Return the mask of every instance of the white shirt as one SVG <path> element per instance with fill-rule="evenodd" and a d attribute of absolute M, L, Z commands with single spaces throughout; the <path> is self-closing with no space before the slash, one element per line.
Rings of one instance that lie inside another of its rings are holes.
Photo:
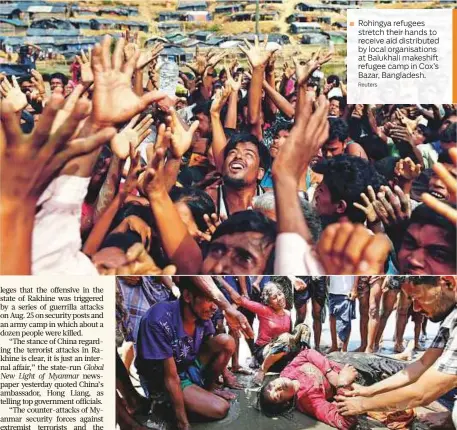
<path fill-rule="evenodd" d="M 274 275 L 281 275 L 289 276 L 298 275 L 315 275 L 313 276 L 326 275 L 320 263 L 314 255 L 311 247 L 298 233 L 280 233 L 276 239 L 275 259 L 274 268 Z"/>
<path fill-rule="evenodd" d="M 86 195 L 90 179 L 74 176 L 63 175 L 54 179 L 49 185 L 40 198 L 37 206 L 42 206 L 41 210 L 36 214 L 33 233 L 32 252 L 32 275 L 47 274 L 86 275 L 98 276 L 98 272 L 92 262 L 81 250 L 82 244 L 80 233 L 82 203 Z"/>
<path fill-rule="evenodd" d="M 331 294 L 348 295 L 352 289 L 354 285 L 355 280 L 355 276 L 340 276 L 336 277 L 330 277 L 330 280 L 328 292 Z"/>

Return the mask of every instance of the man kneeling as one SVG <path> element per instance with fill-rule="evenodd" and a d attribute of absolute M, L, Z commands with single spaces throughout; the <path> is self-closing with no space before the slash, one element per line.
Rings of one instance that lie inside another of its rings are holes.
<path fill-rule="evenodd" d="M 236 397 L 233 393 L 216 388 L 218 379 L 227 372 L 226 366 L 235 349 L 235 343 L 231 335 L 221 334 L 213 337 L 215 331 L 211 319 L 217 308 L 216 304 L 204 295 L 192 282 L 190 278 L 183 277 L 180 282 L 181 298 L 175 301 L 158 303 L 149 309 L 142 319 L 138 335 L 136 366 L 143 386 L 149 393 L 166 390 L 170 397 L 177 421 L 177 428 L 181 430 L 190 428 L 188 416 L 200 419 L 215 420 L 225 418 L 231 406 L 228 401 Z"/>

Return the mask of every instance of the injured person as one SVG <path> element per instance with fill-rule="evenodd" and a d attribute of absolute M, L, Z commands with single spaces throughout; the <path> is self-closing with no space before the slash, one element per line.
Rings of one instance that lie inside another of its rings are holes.
<path fill-rule="evenodd" d="M 279 416 L 295 409 L 333 427 L 343 430 L 354 429 L 358 427 L 358 418 L 351 416 L 342 416 L 333 397 L 350 389 L 353 383 L 363 386 L 370 385 L 397 373 L 402 371 L 408 364 L 403 361 L 373 354 L 353 352 L 354 353 L 335 352 L 326 356 L 313 349 L 305 349 L 289 364 L 283 370 L 278 377 L 265 384 L 259 392 L 258 406 L 262 413 L 270 417 Z M 413 423 L 417 423 L 415 410 L 411 409 L 395 412 L 367 412 L 367 415 L 389 428 L 409 428 Z"/>

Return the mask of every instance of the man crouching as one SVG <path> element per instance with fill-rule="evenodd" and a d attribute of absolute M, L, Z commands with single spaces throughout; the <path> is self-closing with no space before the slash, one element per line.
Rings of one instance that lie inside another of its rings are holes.
<path fill-rule="evenodd" d="M 140 326 L 138 336 L 136 365 L 143 386 L 149 393 L 166 390 L 170 397 L 177 421 L 176 425 L 179 430 L 186 430 L 190 428 L 188 416 L 201 419 L 216 420 L 224 418 L 231 407 L 228 401 L 236 397 L 233 393 L 216 388 L 220 375 L 226 375 L 227 365 L 235 349 L 235 342 L 231 336 L 224 334 L 213 336 L 215 331 L 211 318 L 217 310 L 217 305 L 203 294 L 193 283 L 191 278 L 182 277 L 179 283 L 181 294 L 180 300 L 158 303 L 151 307 L 143 317 Z"/>

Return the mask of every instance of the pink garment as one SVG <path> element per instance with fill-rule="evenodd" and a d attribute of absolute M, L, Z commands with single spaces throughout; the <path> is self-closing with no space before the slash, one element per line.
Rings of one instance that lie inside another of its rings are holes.
<path fill-rule="evenodd" d="M 288 96 L 294 92 L 295 90 L 295 82 L 293 79 L 289 79 L 286 84 L 285 87 L 285 95 Z"/>
<path fill-rule="evenodd" d="M 258 315 L 259 321 L 259 333 L 255 344 L 259 346 L 263 346 L 267 344 L 276 337 L 284 333 L 290 332 L 291 326 L 291 321 L 290 312 L 284 309 L 284 315 L 278 315 L 269 307 L 242 297 L 241 306 Z"/>
<path fill-rule="evenodd" d="M 355 424 L 355 417 L 344 417 L 340 415 L 337 409 L 336 403 L 330 402 L 333 396 L 333 389 L 325 375 L 327 370 L 331 369 L 339 373 L 343 367 L 339 364 L 329 360 L 322 354 L 312 349 L 305 349 L 281 372 L 280 376 L 299 381 L 300 383 L 300 388 L 297 394 L 296 408 L 301 412 L 311 416 L 324 423 L 341 430 L 348 430 Z"/>

